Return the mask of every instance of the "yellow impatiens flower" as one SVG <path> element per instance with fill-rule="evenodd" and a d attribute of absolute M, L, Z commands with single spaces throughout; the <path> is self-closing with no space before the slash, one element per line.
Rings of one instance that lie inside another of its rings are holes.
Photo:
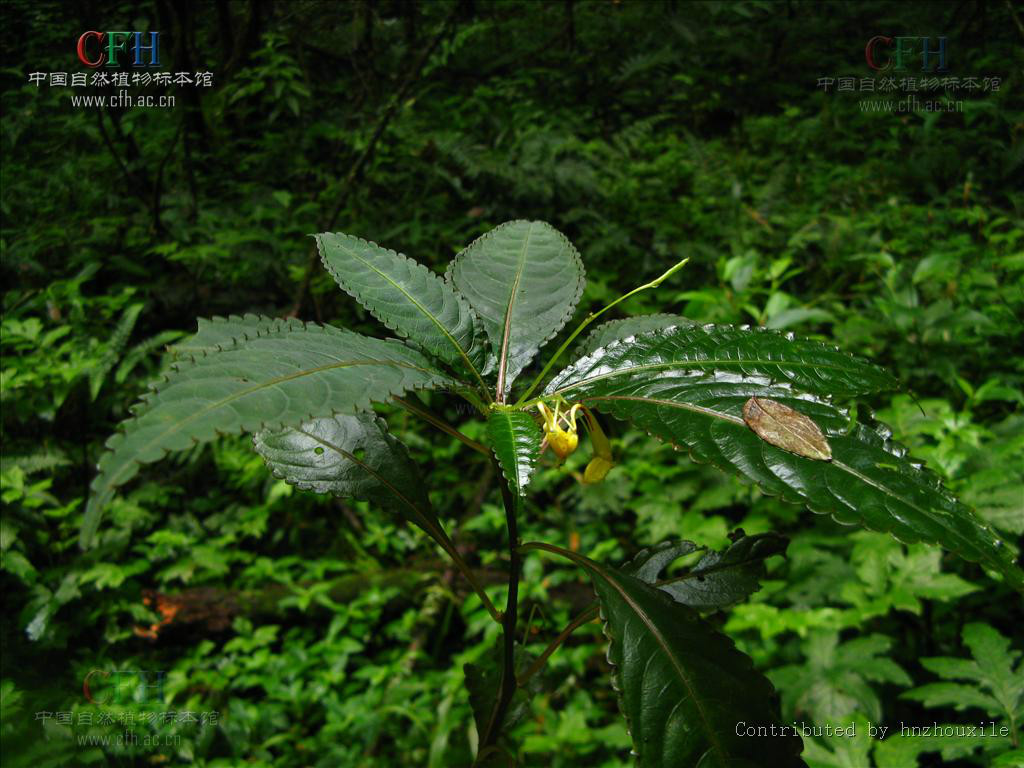
<path fill-rule="evenodd" d="M 544 432 L 549 445 L 557 456 L 563 460 L 574 452 L 578 445 L 578 436 L 576 422 L 576 415 L 581 406 L 574 404 L 567 414 L 559 414 L 559 405 L 557 401 L 553 412 L 542 402 L 538 402 L 537 406 L 544 420 Z M 568 428 L 563 428 L 563 423 Z"/>
<path fill-rule="evenodd" d="M 614 466 L 610 443 L 593 413 L 582 404 L 575 404 L 565 413 L 560 413 L 560 404 L 556 401 L 553 412 L 544 402 L 538 402 L 537 406 L 544 420 L 544 433 L 549 445 L 561 461 L 574 452 L 578 446 L 579 440 L 576 420 L 578 412 L 582 411 L 591 440 L 594 456 L 587 465 L 582 476 L 582 483 L 592 484 L 601 482 Z"/>

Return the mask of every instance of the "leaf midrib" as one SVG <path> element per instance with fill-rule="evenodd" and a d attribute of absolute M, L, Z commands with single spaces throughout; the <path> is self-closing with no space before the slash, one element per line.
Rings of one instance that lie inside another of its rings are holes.
<path fill-rule="evenodd" d="M 712 748 L 725 760 L 728 756 L 709 720 L 695 689 L 687 674 L 662 633 L 645 612 L 615 579 L 597 563 L 586 558 L 573 556 L 577 563 L 597 574 L 613 587 L 648 629 L 649 633 L 663 650 L 670 660 L 696 708 L 708 739 L 712 743 Z"/>
<path fill-rule="evenodd" d="M 513 477 L 509 480 L 515 484 L 515 490 L 517 495 L 522 495 L 522 487 L 519 480 L 519 471 L 516 453 L 516 440 L 510 415 L 506 412 L 495 412 L 494 416 L 500 419 L 500 423 L 505 429 L 506 435 L 504 435 L 511 445 L 513 466 L 509 468 Z M 502 462 L 499 456 L 499 464 Z"/>
<path fill-rule="evenodd" d="M 432 321 L 437 328 L 456 350 L 462 358 L 468 368 L 474 375 L 483 387 L 484 382 L 479 372 L 470 360 L 467 353 L 439 319 L 424 306 L 399 283 L 354 251 L 342 245 L 337 246 L 346 251 L 353 257 L 368 267 L 399 291 L 403 295 L 423 314 Z M 455 300 L 459 302 L 456 295 Z"/>
<path fill-rule="evenodd" d="M 869 478 L 843 462 L 833 457 L 830 464 L 837 467 L 912 509 L 937 524 L 972 551 L 976 548 L 974 543 L 965 538 L 954 528 L 943 524 L 943 519 L 927 509 L 922 508 L 892 491 L 889 487 Z M 586 401 L 605 400 L 619 400 L 649 403 L 691 411 L 746 427 L 745 422 L 734 416 L 691 404 L 665 400 L 635 396 L 594 396 L 582 398 Z"/>
<path fill-rule="evenodd" d="M 525 266 L 528 246 L 534 230 L 534 223 L 530 222 L 519 256 L 516 273 L 506 306 L 502 342 L 499 358 L 496 399 L 499 402 L 504 402 L 505 397 L 506 379 L 508 359 L 508 349 L 510 342 L 512 311 L 516 300 L 518 289 Z"/>
<path fill-rule="evenodd" d="M 520 457 L 519 446 L 529 449 L 531 445 L 525 441 L 530 441 L 530 436 L 517 431 L 517 427 L 528 425 L 526 420 L 519 426 L 513 420 L 513 414 L 523 414 L 523 412 L 505 409 L 496 409 L 492 414 L 491 418 L 500 417 L 502 425 L 506 428 L 507 438 L 511 447 L 513 467 L 508 468 L 516 478 L 509 481 L 515 484 L 515 490 L 518 496 L 524 496 L 524 489 L 530 478 L 535 467 L 535 462 L 526 461 L 526 480 L 521 482 L 520 477 Z M 506 469 L 499 455 L 498 459 L 504 475 Z M 532 419 L 527 416 L 528 423 L 536 427 Z M 497 455 L 497 447 L 495 444 L 494 449 L 495 455 Z"/>
<path fill-rule="evenodd" d="M 689 403 L 645 397 L 620 395 L 606 395 L 604 396 L 586 396 L 581 398 L 581 402 L 588 401 L 620 400 L 655 404 L 694 412 L 746 427 L 745 422 L 740 418 L 705 407 Z"/>
<path fill-rule="evenodd" d="M 618 376 L 639 372 L 672 369 L 696 369 L 708 366 L 724 366 L 739 367 L 753 365 L 772 365 L 778 368 L 798 368 L 827 369 L 849 373 L 849 369 L 833 364 L 822 364 L 800 361 L 745 359 L 745 360 L 709 358 L 709 359 L 690 361 L 677 361 L 666 363 L 648 364 L 617 368 L 607 373 L 577 380 L 570 384 L 548 393 L 550 395 L 560 395 L 573 389 L 584 385 Z"/>

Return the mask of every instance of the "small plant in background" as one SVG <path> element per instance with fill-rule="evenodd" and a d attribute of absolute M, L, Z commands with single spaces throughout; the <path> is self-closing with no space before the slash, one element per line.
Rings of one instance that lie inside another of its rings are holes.
<path fill-rule="evenodd" d="M 929 727 L 910 729 L 875 745 L 876 764 L 898 768 L 916 768 L 918 754 L 939 752 L 943 760 L 960 759 L 980 748 L 991 761 L 992 766 L 1019 766 L 1024 760 L 1019 728 L 1024 718 L 1024 664 L 1021 651 L 1011 650 L 1009 639 L 987 624 L 971 623 L 964 627 L 961 637 L 972 658 L 935 657 L 922 659 L 923 666 L 942 680 L 905 691 L 903 698 L 919 701 L 927 708 L 951 707 L 960 712 L 969 712 L 976 717 L 963 723 L 935 723 Z"/>
<path fill-rule="evenodd" d="M 250 315 L 200 321 L 198 334 L 174 347 L 175 362 L 108 444 L 93 485 L 81 535 L 82 546 L 93 545 L 104 506 L 146 464 L 224 435 L 248 433 L 272 472 L 297 488 L 365 499 L 420 528 L 452 559 L 503 633 L 490 663 L 467 665 L 466 678 L 477 726 L 477 763 L 508 765 L 516 756 L 507 731 L 525 712 L 544 663 L 576 628 L 601 615 L 610 644 L 608 656 L 640 766 L 803 765 L 798 736 L 762 736 L 781 725 L 773 688 L 744 655 L 700 613 L 735 604 L 758 589 L 766 557 L 785 551 L 785 540 L 776 534 L 734 535 L 727 549 L 712 552 L 689 541 L 669 541 L 641 552 L 625 565 L 610 565 L 548 542 L 519 540 L 518 525 L 531 476 L 547 448 L 561 461 L 577 450 L 586 432 L 593 455 L 580 479 L 595 484 L 630 456 L 614 457 L 597 413 L 624 420 L 702 461 L 752 481 L 766 493 L 909 542 L 929 542 L 979 564 L 1014 588 L 1024 591 L 1024 576 L 997 535 L 891 439 L 891 430 L 846 406 L 856 398 L 896 387 L 897 380 L 876 366 L 822 343 L 747 326 L 697 325 L 677 315 L 646 315 L 603 323 L 582 339 L 565 367 L 551 375 L 573 343 L 602 313 L 638 292 L 655 288 L 684 264 L 587 315 L 521 390 L 515 386 L 543 345 L 557 335 L 573 315 L 583 290 L 584 272 L 578 252 L 565 237 L 544 222 L 513 221 L 478 238 L 451 262 L 444 279 L 403 255 L 343 233 L 317 235 L 320 259 L 341 287 L 401 339 L 377 339 L 329 326 Z M 374 404 L 399 406 L 494 460 L 504 480 L 501 489 L 508 537 L 506 603 L 499 609 L 431 509 L 426 486 L 406 448 L 372 411 Z M 524 557 L 533 551 L 567 559 L 589 575 L 598 599 L 535 657 L 522 648 L 519 591 Z M 463 397 L 486 424 L 487 446 L 467 436 L 411 394 L 429 388 Z M 869 639 L 841 646 L 851 659 L 871 659 L 886 648 Z M 1018 698 L 997 698 L 1014 730 L 1019 717 Z M 895 666 L 885 679 L 902 680 L 905 675 Z"/>

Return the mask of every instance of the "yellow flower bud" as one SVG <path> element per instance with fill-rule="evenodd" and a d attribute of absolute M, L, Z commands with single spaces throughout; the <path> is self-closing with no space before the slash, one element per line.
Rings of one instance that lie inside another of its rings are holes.
<path fill-rule="evenodd" d="M 583 412 L 594 452 L 594 457 L 588 464 L 583 475 L 583 482 L 587 484 L 600 483 L 614 466 L 610 443 L 593 413 L 588 409 L 584 407 Z"/>
<path fill-rule="evenodd" d="M 583 475 L 583 482 L 586 484 L 593 484 L 601 482 L 613 467 L 614 463 L 608 459 L 600 456 L 596 456 L 588 463 Z"/>

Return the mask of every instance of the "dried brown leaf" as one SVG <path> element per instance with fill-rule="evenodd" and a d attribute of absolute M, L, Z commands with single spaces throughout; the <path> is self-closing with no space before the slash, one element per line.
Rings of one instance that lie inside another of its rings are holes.
<path fill-rule="evenodd" d="M 773 445 L 798 455 L 817 460 L 831 460 L 832 456 L 828 441 L 816 423 L 805 415 L 779 402 L 766 398 L 750 397 L 743 406 L 743 420 L 760 438 Z"/>

